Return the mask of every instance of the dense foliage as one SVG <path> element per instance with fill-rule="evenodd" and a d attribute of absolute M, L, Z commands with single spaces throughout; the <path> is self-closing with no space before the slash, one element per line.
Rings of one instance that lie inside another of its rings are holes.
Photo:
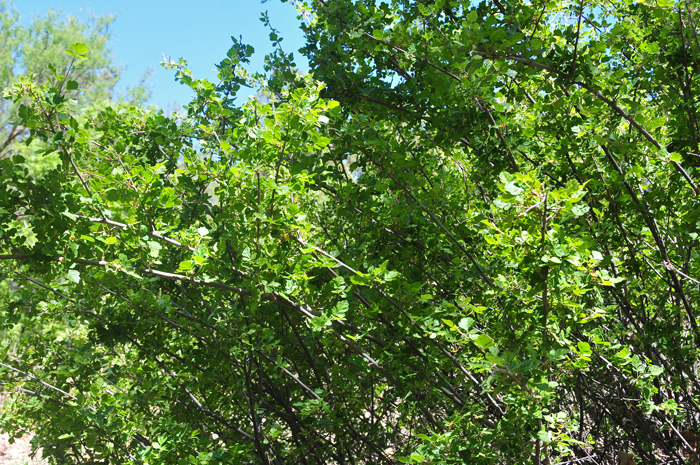
<path fill-rule="evenodd" d="M 14 395 L 0 417 L 2 430 L 36 432 L 36 444 L 57 463 L 475 463 L 681 463 L 692 460 L 699 415 L 697 298 L 700 294 L 698 168 L 700 161 L 698 110 L 700 59 L 697 4 L 675 0 L 598 2 L 434 1 L 315 0 L 306 33 L 311 74 L 302 76 L 281 49 L 268 58 L 268 78 L 242 69 L 252 49 L 236 41 L 219 67 L 219 84 L 193 78 L 184 61 L 167 63 L 198 95 L 181 119 L 127 105 L 107 107 L 94 116 L 74 113 L 70 102 L 80 85 L 71 75 L 89 50 L 80 43 L 70 48 L 71 67 L 43 85 L 24 78 L 5 93 L 20 106 L 20 124 L 62 161 L 46 175 L 31 175 L 22 156 L 0 159 L 0 270 L 14 289 L 3 297 L 1 383 Z M 257 85 L 267 97 L 236 106 L 232 98 L 240 85 Z"/>

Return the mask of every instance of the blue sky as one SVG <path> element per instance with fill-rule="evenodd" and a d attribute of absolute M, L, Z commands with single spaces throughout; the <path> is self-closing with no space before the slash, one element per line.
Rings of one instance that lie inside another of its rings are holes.
<path fill-rule="evenodd" d="M 280 0 L 271 0 L 263 4 L 259 0 L 195 1 L 170 0 L 166 1 L 137 0 L 15 0 L 14 7 L 20 14 L 22 22 L 29 22 L 34 15 L 44 16 L 50 9 L 85 18 L 91 10 L 95 15 L 118 14 L 112 26 L 112 47 L 115 64 L 126 67 L 119 85 L 120 90 L 137 83 L 144 71 L 150 67 L 154 71 L 148 81 L 153 93 L 150 103 L 166 109 L 174 104 L 186 104 L 193 93 L 173 80 L 174 73 L 159 66 L 163 53 L 176 60 L 181 57 L 187 59 L 194 76 L 198 78 L 207 78 L 216 83 L 215 65 L 223 59 L 231 45 L 231 36 L 242 37 L 244 42 L 256 48 L 248 68 L 262 71 L 264 56 L 272 50 L 269 38 L 269 31 L 259 20 L 261 12 L 268 11 L 272 26 L 278 30 L 283 38 L 282 47 L 287 52 L 293 52 L 299 68 L 307 70 L 307 61 L 296 51 L 305 44 L 293 0 L 283 4 Z M 242 88 L 238 97 L 245 97 L 251 93 Z"/>

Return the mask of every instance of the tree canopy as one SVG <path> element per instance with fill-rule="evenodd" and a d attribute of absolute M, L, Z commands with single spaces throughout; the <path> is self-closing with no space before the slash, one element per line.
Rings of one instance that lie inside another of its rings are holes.
<path fill-rule="evenodd" d="M 184 60 L 164 64 L 197 93 L 181 118 L 127 104 L 106 106 L 94 114 L 76 112 L 71 99 L 82 85 L 75 75 L 91 49 L 78 42 L 66 51 L 71 64 L 44 82 L 22 77 L 4 95 L 18 106 L 19 125 L 43 145 L 40 155 L 58 154 L 61 162 L 47 173 L 33 174 L 20 154 L 0 159 L 0 267 L 6 291 L 2 296 L 0 383 L 13 395 L 0 415 L 0 429 L 36 432 L 35 442 L 54 463 L 258 463 L 631 464 L 692 463 L 699 417 L 697 298 L 700 294 L 698 170 L 699 9 L 696 3 L 675 0 L 581 2 L 316 0 L 308 3 L 305 53 L 312 69 L 304 76 L 280 47 L 268 60 L 267 75 L 244 69 L 253 48 L 236 40 L 218 68 L 220 83 L 195 78 Z M 268 96 L 236 106 L 233 95 L 245 84 Z"/>

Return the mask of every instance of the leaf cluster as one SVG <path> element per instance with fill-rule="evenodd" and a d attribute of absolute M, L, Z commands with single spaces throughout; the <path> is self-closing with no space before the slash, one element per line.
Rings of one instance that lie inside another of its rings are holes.
<path fill-rule="evenodd" d="M 0 161 L 0 265 L 8 290 L 3 296 L 1 383 L 14 394 L 0 421 L 6 431 L 36 431 L 36 442 L 55 463 L 476 463 L 616 463 L 628 455 L 648 464 L 692 461 L 698 414 L 698 330 L 695 303 L 700 295 L 698 174 L 698 8 L 686 2 L 508 2 L 318 0 L 305 30 L 311 74 L 302 76 L 281 48 L 268 59 L 268 74 L 251 74 L 242 67 L 253 50 L 236 39 L 219 67 L 219 84 L 193 77 L 184 60 L 166 63 L 196 94 L 182 119 L 128 105 L 106 107 L 94 117 L 77 117 L 67 96 L 80 80 L 56 74 L 46 84 L 23 78 L 5 93 L 21 106 L 19 123 L 62 161 L 46 177 L 33 177 L 21 156 Z M 265 97 L 234 105 L 235 92 L 243 85 L 256 86 Z M 78 44 L 68 52 L 76 60 L 86 52 Z"/>

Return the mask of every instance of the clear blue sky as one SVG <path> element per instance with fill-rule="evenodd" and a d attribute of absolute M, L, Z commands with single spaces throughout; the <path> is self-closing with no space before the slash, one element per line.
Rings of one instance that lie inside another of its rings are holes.
<path fill-rule="evenodd" d="M 296 51 L 305 44 L 293 0 L 283 4 L 280 0 L 271 0 L 263 4 L 258 0 L 193 1 L 173 0 L 162 1 L 142 0 L 14 0 L 14 7 L 20 13 L 22 22 L 30 21 L 33 15 L 43 16 L 51 9 L 84 18 L 90 10 L 96 15 L 118 14 L 112 26 L 112 47 L 115 64 L 126 67 L 119 85 L 119 89 L 136 84 L 145 70 L 150 67 L 154 71 L 149 80 L 153 94 L 149 103 L 165 108 L 172 102 L 186 104 L 192 95 L 191 90 L 173 81 L 174 73 L 159 66 L 163 53 L 176 60 L 181 57 L 187 59 L 194 76 L 198 78 L 206 78 L 217 83 L 215 65 L 221 61 L 232 44 L 231 36 L 242 37 L 244 42 L 256 48 L 248 68 L 262 71 L 264 56 L 272 50 L 269 38 L 269 31 L 259 20 L 261 12 L 268 11 L 272 26 L 281 32 L 283 50 L 293 53 L 300 69 L 307 70 L 307 61 Z M 247 89 L 241 89 L 238 97 L 250 95 Z"/>

